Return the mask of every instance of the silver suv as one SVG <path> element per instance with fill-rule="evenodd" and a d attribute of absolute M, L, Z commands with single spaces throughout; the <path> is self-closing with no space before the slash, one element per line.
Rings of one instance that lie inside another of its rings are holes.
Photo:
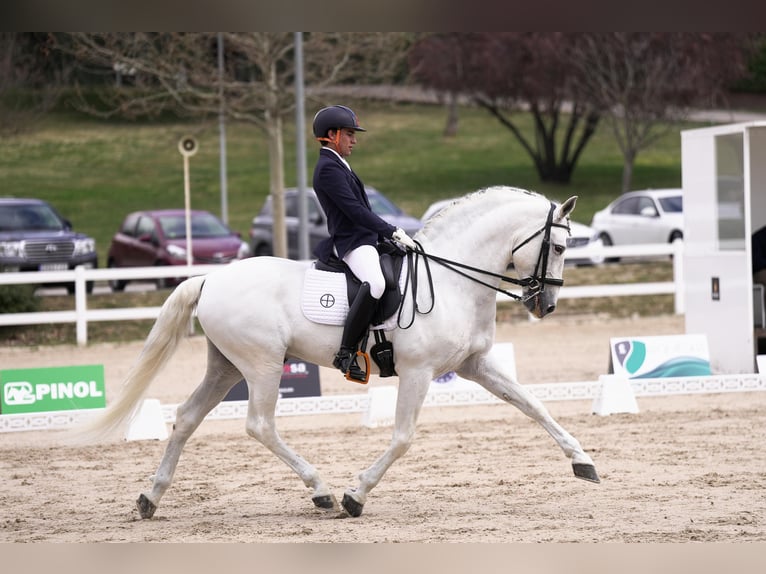
<path fill-rule="evenodd" d="M 372 210 L 389 223 L 404 230 L 410 236 L 414 235 L 423 225 L 420 220 L 405 213 L 385 196 L 373 187 L 365 186 Z M 251 242 L 252 253 L 256 256 L 273 255 L 273 217 L 272 198 L 270 194 L 259 214 L 253 218 L 249 234 Z M 326 218 L 313 189 L 309 187 L 306 191 L 308 221 L 309 257 L 313 257 L 314 250 L 319 242 L 328 236 Z M 288 251 L 288 259 L 299 259 L 298 235 L 299 229 L 298 192 L 296 188 L 287 188 L 285 192 L 285 204 Z"/>
<path fill-rule="evenodd" d="M 36 199 L 8 198 L 0 198 L 0 272 L 50 271 L 74 269 L 78 264 L 88 268 L 97 268 L 97 256 L 94 239 L 73 231 L 71 223 L 60 215 L 47 202 Z M 70 293 L 74 293 L 74 282 L 63 284 Z M 88 281 L 87 291 L 92 293 L 93 283 Z"/>

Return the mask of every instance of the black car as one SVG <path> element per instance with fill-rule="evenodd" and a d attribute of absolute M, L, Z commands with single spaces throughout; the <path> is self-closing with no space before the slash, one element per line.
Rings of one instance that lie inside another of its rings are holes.
<path fill-rule="evenodd" d="M 0 272 L 50 271 L 69 270 L 81 265 L 86 268 L 97 268 L 97 256 L 94 239 L 84 234 L 73 231 L 70 221 L 64 218 L 48 203 L 39 199 L 10 198 L 0 198 Z M 70 293 L 74 293 L 74 282 L 62 283 Z M 87 292 L 92 292 L 94 282 L 87 282 Z"/>
<path fill-rule="evenodd" d="M 372 209 L 376 214 L 389 223 L 404 230 L 411 237 L 422 227 L 422 222 L 404 212 L 379 191 L 366 185 L 365 189 Z M 252 253 L 257 256 L 273 254 L 273 215 L 272 198 L 270 194 L 260 212 L 252 221 L 250 235 Z M 309 257 L 313 257 L 313 252 L 318 243 L 329 235 L 327 229 L 325 215 L 312 188 L 307 188 L 306 193 L 308 219 Z M 285 222 L 287 230 L 288 258 L 299 259 L 298 233 L 299 229 L 298 189 L 289 187 L 285 192 Z"/>

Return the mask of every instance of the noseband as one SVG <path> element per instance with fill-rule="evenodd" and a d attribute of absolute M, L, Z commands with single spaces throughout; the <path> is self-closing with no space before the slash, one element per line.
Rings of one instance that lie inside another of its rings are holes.
<path fill-rule="evenodd" d="M 512 250 L 512 255 L 543 232 L 543 239 L 533 275 L 526 277 L 521 280 L 512 282 L 523 287 L 527 287 L 529 291 L 525 299 L 533 297 L 544 291 L 546 285 L 563 286 L 563 279 L 551 278 L 547 277 L 547 271 L 548 259 L 550 248 L 550 240 L 551 228 L 556 227 L 563 228 L 570 232 L 569 225 L 553 223 L 552 217 L 556 206 L 551 202 L 545 225 L 538 230 L 523 241 Z"/>

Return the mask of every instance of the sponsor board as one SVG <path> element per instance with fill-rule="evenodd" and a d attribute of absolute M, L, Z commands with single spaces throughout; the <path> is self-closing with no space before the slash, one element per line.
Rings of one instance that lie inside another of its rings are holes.
<path fill-rule="evenodd" d="M 706 335 L 694 335 L 628 337 L 610 338 L 611 351 L 610 356 L 609 373 L 632 379 L 681 377 L 688 376 L 711 376 L 710 360 Z"/>
<path fill-rule="evenodd" d="M 103 365 L 83 365 L 77 366 L 24 369 L 8 369 L 0 370 L 0 414 L 12 414 L 102 408 L 106 406 L 104 375 Z"/>
<path fill-rule="evenodd" d="M 283 371 L 280 383 L 279 392 L 280 398 L 287 398 L 321 396 L 319 368 L 316 364 L 291 359 L 283 364 Z M 246 382 L 243 378 L 231 389 L 223 401 L 232 401 L 247 400 L 249 395 Z"/>

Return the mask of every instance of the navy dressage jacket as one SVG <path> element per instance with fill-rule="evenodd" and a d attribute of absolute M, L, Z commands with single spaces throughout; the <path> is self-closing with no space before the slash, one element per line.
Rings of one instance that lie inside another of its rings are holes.
<path fill-rule="evenodd" d="M 342 259 L 346 253 L 362 245 L 376 246 L 383 238 L 390 238 L 397 228 L 385 221 L 372 211 L 362 182 L 355 173 L 344 164 L 338 155 L 331 150 L 322 148 L 313 175 L 313 187 L 327 218 L 327 225 L 330 236 L 317 245 L 314 255 L 322 261 L 328 261 L 332 256 L 334 246 L 338 257 Z"/>

